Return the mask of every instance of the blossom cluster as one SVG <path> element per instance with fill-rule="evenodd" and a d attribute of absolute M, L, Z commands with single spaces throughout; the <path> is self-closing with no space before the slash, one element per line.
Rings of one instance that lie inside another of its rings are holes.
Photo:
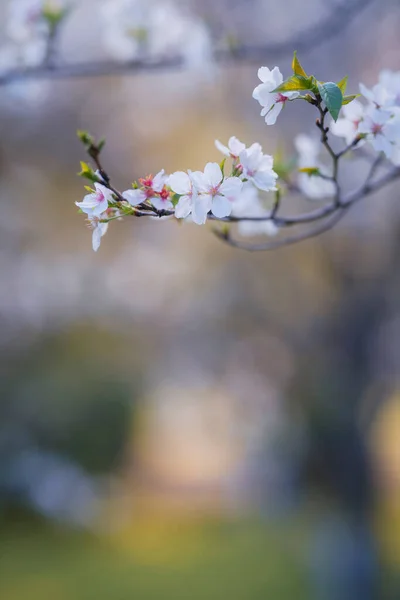
<path fill-rule="evenodd" d="M 341 116 L 337 121 L 332 120 L 330 130 L 334 135 L 344 138 L 346 144 L 355 148 L 361 147 L 364 141 L 370 143 L 376 152 L 383 152 L 387 159 L 396 165 L 400 165 L 400 73 L 384 69 L 380 74 L 378 83 L 371 89 L 360 83 L 360 95 L 365 102 L 361 102 L 356 98 L 342 107 Z M 294 140 L 298 156 L 297 164 L 300 170 L 318 173 L 318 176 L 311 176 L 305 172 L 300 172 L 297 179 L 298 187 L 307 198 L 318 200 L 334 196 L 336 188 L 332 180 L 332 170 L 324 164 L 320 156 L 322 148 L 318 138 L 301 133 Z M 261 84 L 253 91 L 253 96 L 262 106 L 261 116 L 265 117 L 266 125 L 273 125 L 286 103 L 300 96 L 299 92 L 277 92 L 276 88 L 283 84 L 283 77 L 277 67 L 271 70 L 263 66 L 258 73 Z"/>
<path fill-rule="evenodd" d="M 360 93 L 365 102 L 361 103 L 357 99 L 343 107 L 343 115 L 336 123 L 332 122 L 331 129 L 332 133 L 345 139 L 347 144 L 352 144 L 359 137 L 371 144 L 376 152 L 383 152 L 387 159 L 396 165 L 400 165 L 400 72 L 395 72 L 388 70 L 383 70 L 380 74 L 378 82 L 372 89 L 367 88 L 364 84 L 360 83 Z"/>
<path fill-rule="evenodd" d="M 101 238 L 106 233 L 108 221 L 124 214 L 135 214 L 135 211 L 152 209 L 161 216 L 173 216 L 178 219 L 188 219 L 199 225 L 206 224 L 207 217 L 223 219 L 232 215 L 241 216 L 245 210 L 254 215 L 267 216 L 268 212 L 263 206 L 258 196 L 258 190 L 268 192 L 276 190 L 277 175 L 273 169 L 273 157 L 263 153 L 262 147 L 257 143 L 247 147 L 235 137 L 231 137 L 226 147 L 217 140 L 215 145 L 226 157 L 221 164 L 214 162 L 207 163 L 203 171 L 178 171 L 168 175 L 162 170 L 154 176 L 150 175 L 134 183 L 132 188 L 121 193 L 119 198 L 114 191 L 108 188 L 100 173 L 96 173 L 95 187 L 82 201 L 75 204 L 87 215 L 93 231 L 93 249 L 98 250 Z M 259 230 L 260 233 L 275 233 L 275 228 L 267 220 Z M 225 176 L 226 160 L 228 156 L 232 162 L 230 176 Z"/>

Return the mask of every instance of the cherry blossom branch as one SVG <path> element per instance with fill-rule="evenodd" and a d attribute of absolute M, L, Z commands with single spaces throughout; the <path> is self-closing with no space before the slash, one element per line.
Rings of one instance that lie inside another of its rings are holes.
<path fill-rule="evenodd" d="M 345 215 L 350 208 L 357 202 L 400 177 L 400 167 L 395 167 L 374 181 L 374 175 L 384 159 L 383 155 L 379 154 L 370 168 L 364 183 L 358 190 L 338 199 L 336 198 L 331 202 L 313 211 L 298 215 L 284 217 L 277 214 L 280 207 L 280 194 L 277 194 L 274 206 L 270 213 L 266 216 L 251 216 L 218 218 L 212 215 L 209 216 L 210 220 L 223 223 L 238 223 L 247 221 L 254 222 L 271 221 L 280 229 L 323 221 L 319 225 L 283 239 L 257 244 L 248 243 L 233 239 L 230 230 L 223 230 L 213 229 L 213 233 L 222 241 L 233 247 L 253 252 L 273 250 L 298 243 L 318 236 L 332 229 Z M 91 143 L 87 149 L 89 155 L 92 159 L 102 180 L 102 184 L 114 194 L 117 203 L 126 201 L 121 192 L 111 185 L 110 178 L 100 162 L 100 151 L 95 144 Z M 174 210 L 159 210 L 150 204 L 143 203 L 133 208 L 132 215 L 138 217 L 152 216 L 161 218 L 174 215 Z M 119 217 L 110 217 L 107 222 Z M 341 156 L 345 155 L 342 151 Z"/>
<path fill-rule="evenodd" d="M 213 229 L 213 233 L 222 241 L 234 247 L 254 251 L 270 250 L 294 244 L 319 235 L 333 228 L 354 204 L 400 177 L 400 73 L 383 72 L 382 83 L 369 90 L 361 84 L 359 88 L 370 103 L 366 108 L 356 99 L 357 95 L 346 95 L 347 77 L 338 82 L 322 82 L 305 72 L 295 52 L 292 63 L 293 75 L 284 81 L 279 69 L 260 68 L 258 74 L 261 83 L 253 91 L 253 97 L 262 107 L 261 114 L 268 125 L 273 125 L 287 101 L 304 100 L 317 109 L 319 116 L 316 121 L 320 143 L 332 161 L 331 170 L 327 172 L 325 164 L 319 160 L 319 143 L 307 136 L 300 136 L 294 140 L 299 156 L 296 168 L 292 160 L 279 162 L 275 169 L 273 157 L 263 153 L 261 144 L 255 143 L 248 147 L 233 135 L 226 146 L 216 139 L 215 146 L 225 157 L 221 164 L 208 162 L 204 171 L 177 171 L 168 176 L 162 169 L 156 176 L 149 175 L 132 183 L 132 189 L 121 192 L 114 187 L 100 160 L 100 155 L 104 142 L 96 143 L 88 132 L 77 132 L 95 166 L 96 172 L 83 162 L 81 175 L 93 182 L 95 186 L 77 205 L 87 216 L 93 228 L 93 248 L 97 250 L 109 222 L 122 216 L 151 217 L 174 217 L 178 219 L 189 219 L 200 226 L 208 220 L 222 224 L 220 229 Z M 361 141 L 371 144 L 377 153 L 360 188 L 344 195 L 339 179 L 339 167 L 341 159 L 358 147 Z M 326 203 L 313 210 L 293 215 L 281 214 L 282 189 L 277 182 L 281 173 L 281 183 L 288 192 L 302 193 L 306 197 L 317 199 L 330 198 Z M 283 229 L 301 227 L 296 233 L 265 243 L 248 243 L 235 238 L 231 225 L 237 225 L 239 235 L 274 235 Z M 330 132 L 345 138 L 347 143 L 341 151 L 334 151 L 330 139 Z M 265 209 L 258 191 L 274 192 L 275 200 L 270 210 Z M 295 169 L 299 174 L 296 184 L 291 181 Z M 385 172 L 377 177 L 379 168 L 389 166 Z M 327 114 L 333 118 L 327 125 Z M 343 116 L 338 119 L 343 107 Z"/>

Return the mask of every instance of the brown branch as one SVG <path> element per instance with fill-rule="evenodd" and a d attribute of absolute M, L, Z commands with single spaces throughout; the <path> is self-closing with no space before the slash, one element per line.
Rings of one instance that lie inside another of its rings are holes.
<path fill-rule="evenodd" d="M 232 239 L 229 234 L 225 234 L 217 230 L 213 230 L 214 234 L 220 239 L 229 245 L 233 247 L 245 250 L 252 252 L 257 251 L 264 251 L 273 250 L 287 246 L 299 243 L 308 239 L 318 236 L 334 227 L 341 218 L 342 218 L 349 207 L 338 207 L 335 214 L 328 220 L 316 227 L 311 229 L 283 239 L 259 244 L 252 244 Z"/>
<path fill-rule="evenodd" d="M 371 180 L 383 157 L 379 156 L 370 170 L 365 182 L 359 190 L 351 193 L 342 199 L 339 205 L 335 204 L 331 212 L 327 211 L 325 214 L 331 216 L 327 220 L 315 227 L 286 238 L 259 244 L 252 244 L 233 239 L 228 232 L 213 230 L 214 234 L 224 242 L 233 247 L 250 251 L 264 251 L 273 250 L 298 243 L 318 236 L 332 229 L 345 215 L 350 208 L 356 203 L 362 199 L 392 182 L 396 179 L 400 177 L 400 167 L 395 167 L 389 172 L 372 182 Z M 273 218 L 274 223 L 278 223 Z M 301 224 L 299 220 L 297 224 Z"/>
<path fill-rule="evenodd" d="M 371 181 L 371 172 L 376 170 L 378 161 L 376 160 L 367 178 L 364 184 L 357 191 L 349 193 L 346 197 L 343 198 L 342 204 L 343 208 L 352 205 L 365 197 L 387 185 L 396 179 L 400 177 L 400 167 L 395 167 L 374 181 Z"/>

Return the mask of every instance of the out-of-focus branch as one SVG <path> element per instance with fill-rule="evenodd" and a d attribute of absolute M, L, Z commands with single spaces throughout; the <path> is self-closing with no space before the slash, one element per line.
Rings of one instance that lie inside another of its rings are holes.
<path fill-rule="evenodd" d="M 244 63 L 258 63 L 289 54 L 293 48 L 303 52 L 313 49 L 329 40 L 345 29 L 353 19 L 375 0 L 344 0 L 340 7 L 336 6 L 327 17 L 319 22 L 299 32 L 296 36 L 289 39 L 262 45 L 240 45 L 227 49 L 219 49 L 214 52 L 214 58 L 217 63 L 227 64 Z M 67 64 L 56 64 L 55 59 L 57 37 L 56 32 L 49 38 L 48 51 L 44 63 L 38 67 L 18 69 L 0 75 L 0 85 L 6 85 L 16 81 L 26 80 L 55 78 L 60 79 L 123 75 L 128 74 L 138 74 L 145 71 L 158 71 L 183 69 L 185 65 L 185 60 L 181 56 L 138 59 L 125 62 L 105 61 L 96 61 Z"/>
<path fill-rule="evenodd" d="M 214 229 L 214 234 L 220 239 L 229 245 L 233 247 L 253 252 L 258 251 L 265 251 L 277 249 L 286 246 L 292 245 L 317 236 L 333 228 L 344 215 L 348 207 L 341 207 L 336 209 L 336 213 L 332 215 L 330 219 L 327 220 L 315 227 L 286 238 L 259 244 L 253 244 L 236 240 L 231 237 L 229 233 L 225 233 Z"/>
<path fill-rule="evenodd" d="M 293 217 L 289 219 L 291 225 L 300 225 L 306 222 L 323 221 L 317 226 L 286 238 L 259 244 L 253 244 L 237 240 L 231 237 L 230 232 L 221 231 L 214 229 L 214 234 L 222 241 L 233 247 L 251 251 L 264 251 L 277 249 L 286 246 L 293 245 L 320 235 L 330 230 L 344 217 L 347 212 L 354 204 L 376 191 L 382 188 L 400 177 L 400 167 L 393 168 L 389 172 L 372 182 L 373 172 L 376 170 L 378 161 L 376 161 L 376 167 L 371 168 L 366 180 L 359 190 L 351 193 L 342 199 L 340 204 L 332 203 L 327 205 L 319 210 L 297 217 Z M 249 220 L 253 221 L 266 219 L 254 218 L 239 218 L 234 221 Z M 275 218 L 270 219 L 277 225 L 279 225 L 279 219 Z M 281 229 L 288 224 L 280 224 Z"/>

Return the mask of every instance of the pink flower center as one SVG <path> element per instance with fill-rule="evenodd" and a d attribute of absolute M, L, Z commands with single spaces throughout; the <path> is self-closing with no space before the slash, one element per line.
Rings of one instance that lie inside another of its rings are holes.
<path fill-rule="evenodd" d="M 284 103 L 289 99 L 286 96 L 280 93 L 279 92 L 276 98 L 276 103 Z"/>
<path fill-rule="evenodd" d="M 96 192 L 96 199 L 99 204 L 103 201 L 105 197 L 104 196 L 103 192 L 99 190 L 99 191 Z"/>
<path fill-rule="evenodd" d="M 381 124 L 373 123 L 371 130 L 372 132 L 375 136 L 382 133 L 383 127 L 383 125 Z"/>
<path fill-rule="evenodd" d="M 165 202 L 169 200 L 170 196 L 170 192 L 167 190 L 165 186 L 164 187 L 160 193 L 159 195 L 160 195 L 161 200 L 165 201 Z"/>
<path fill-rule="evenodd" d="M 151 175 L 149 175 L 145 178 L 143 178 L 139 179 L 140 184 L 144 187 L 149 187 L 150 189 L 153 185 L 153 176 Z"/>
<path fill-rule="evenodd" d="M 361 119 L 355 119 L 357 120 L 353 120 L 354 129 L 358 129 L 358 127 L 361 121 Z"/>

